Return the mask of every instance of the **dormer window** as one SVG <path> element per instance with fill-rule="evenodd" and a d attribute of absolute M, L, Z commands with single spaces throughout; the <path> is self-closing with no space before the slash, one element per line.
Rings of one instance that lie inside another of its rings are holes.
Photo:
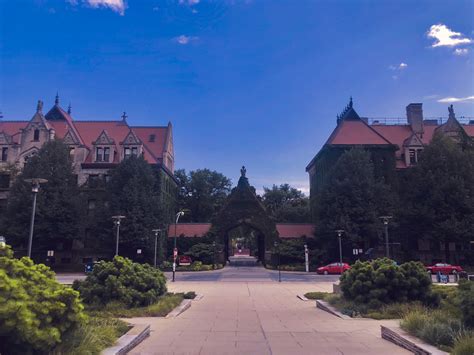
<path fill-rule="evenodd" d="M 409 161 L 410 165 L 416 165 L 418 162 L 419 156 L 422 150 L 423 149 L 409 149 Z"/>
<path fill-rule="evenodd" d="M 110 154 L 110 148 L 108 147 L 96 147 L 96 162 L 109 162 Z"/>
<path fill-rule="evenodd" d="M 35 129 L 34 132 L 33 142 L 34 141 L 39 141 L 39 136 L 40 132 L 39 129 Z"/>
<path fill-rule="evenodd" d="M 156 135 L 154 134 L 150 134 L 149 138 L 149 142 L 155 142 Z"/>
<path fill-rule="evenodd" d="M 8 147 L 2 147 L 1 156 L 1 161 L 5 162 L 6 160 L 7 162 L 8 156 Z"/>
<path fill-rule="evenodd" d="M 125 147 L 124 150 L 124 157 L 127 158 L 131 156 L 138 156 L 138 147 Z"/>

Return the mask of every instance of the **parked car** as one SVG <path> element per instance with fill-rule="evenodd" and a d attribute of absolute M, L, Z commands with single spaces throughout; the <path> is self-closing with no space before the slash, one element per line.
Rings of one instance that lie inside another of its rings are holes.
<path fill-rule="evenodd" d="M 192 261 L 191 257 L 187 255 L 181 255 L 179 256 L 178 257 L 178 264 L 181 266 L 187 266 L 191 265 Z"/>
<path fill-rule="evenodd" d="M 430 273 L 435 274 L 439 272 L 443 274 L 449 274 L 462 272 L 463 270 L 461 266 L 457 266 L 444 263 L 437 263 L 432 266 L 427 266 L 426 268 Z"/>
<path fill-rule="evenodd" d="M 352 267 L 349 264 L 345 263 L 340 264 L 342 263 L 336 262 L 338 263 L 332 263 L 322 267 L 320 267 L 315 271 L 319 274 L 325 274 L 323 275 L 333 274 L 341 274 L 341 264 L 342 266 L 342 270 L 343 272 L 348 270 Z"/>

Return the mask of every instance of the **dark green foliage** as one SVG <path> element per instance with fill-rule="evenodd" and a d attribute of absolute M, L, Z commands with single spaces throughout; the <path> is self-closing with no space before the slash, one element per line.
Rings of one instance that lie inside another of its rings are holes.
<path fill-rule="evenodd" d="M 403 208 L 400 212 L 400 233 L 404 236 L 402 244 L 409 255 L 411 250 L 416 250 L 415 240 L 422 238 L 433 241 L 433 246 L 440 243 L 459 242 L 467 243 L 474 238 L 474 180 L 474 152 L 468 149 L 462 150 L 460 145 L 447 136 L 435 135 L 432 141 L 422 152 L 418 165 L 407 172 L 401 193 L 403 202 Z M 451 256 L 446 255 L 447 262 Z M 450 248 L 445 248 L 447 254 Z"/>
<path fill-rule="evenodd" d="M 186 252 L 184 254 L 192 257 L 193 261 L 200 261 L 204 264 L 213 264 L 217 261 L 215 260 L 216 254 L 215 248 L 212 244 L 204 243 L 199 243 L 194 245 Z"/>
<path fill-rule="evenodd" d="M 66 249 L 78 235 L 82 211 L 79 191 L 70 156 L 68 147 L 60 141 L 54 140 L 44 144 L 36 156 L 32 157 L 15 180 L 9 195 L 7 210 L 0 227 L 8 237 L 13 246 L 22 245 L 26 247 L 32 208 L 32 199 L 31 184 L 23 180 L 29 178 L 42 178 L 47 179 L 48 183 L 41 185 L 37 198 L 35 229 L 35 238 L 32 250 L 45 249 L 51 246 L 56 246 L 58 242 L 64 242 Z"/>
<path fill-rule="evenodd" d="M 163 225 L 163 214 L 160 208 L 159 180 L 157 178 L 157 172 L 146 162 L 142 156 L 139 157 L 131 156 L 120 163 L 110 174 L 110 180 L 107 186 L 108 197 L 112 214 L 120 214 L 126 216 L 126 219 L 122 221 L 120 232 L 120 254 L 128 256 L 136 256 L 136 248 L 143 248 L 145 253 L 151 258 L 152 243 L 154 240 L 152 229 L 158 228 Z"/>
<path fill-rule="evenodd" d="M 273 185 L 271 189 L 264 187 L 264 193 L 262 197 L 262 202 L 268 212 L 273 219 L 275 221 L 279 223 L 306 223 L 310 222 L 309 199 L 299 190 L 290 186 L 289 184 L 282 184 L 279 186 Z"/>
<path fill-rule="evenodd" d="M 461 280 L 459 283 L 459 292 L 458 290 L 459 303 L 462 314 L 462 318 L 463 322 L 467 327 L 474 328 L 474 282 L 465 280 Z"/>
<path fill-rule="evenodd" d="M 305 259 L 304 249 L 305 239 L 303 238 L 296 239 L 282 239 L 278 245 L 278 250 L 280 257 L 280 264 L 304 263 Z"/>
<path fill-rule="evenodd" d="M 185 170 L 182 169 L 175 172 L 175 176 L 178 181 L 178 205 L 180 209 L 187 209 L 189 212 L 182 217 L 182 222 L 210 222 L 211 220 L 222 207 L 225 200 L 231 189 L 231 180 L 226 177 L 222 174 L 208 169 L 199 169 L 186 174 Z"/>
<path fill-rule="evenodd" d="M 184 293 L 183 297 L 185 298 L 183 299 L 194 299 L 196 297 L 196 293 L 194 291 L 190 291 L 185 293 Z"/>
<path fill-rule="evenodd" d="M 376 260 L 369 262 L 363 262 L 357 261 L 350 270 L 344 273 L 341 277 L 341 289 L 345 298 L 361 304 L 366 304 L 371 308 L 377 308 L 384 304 L 397 302 L 420 301 L 431 304 L 438 302 L 431 292 L 431 280 L 424 267 L 421 263 L 413 262 L 409 262 L 398 266 L 390 259 L 385 258 Z"/>
<path fill-rule="evenodd" d="M 127 307 L 147 306 L 156 302 L 167 290 L 165 277 L 161 271 L 147 264 L 134 263 L 129 259 L 117 256 L 110 262 L 102 261 L 95 265 L 93 270 L 84 281 L 74 281 L 73 288 L 79 291 L 84 302 L 92 305 L 96 307 L 115 301 L 120 303 Z"/>
<path fill-rule="evenodd" d="M 323 244 L 332 245 L 335 249 L 337 241 L 334 231 L 338 229 L 345 229 L 344 238 L 345 242 L 349 241 L 366 249 L 377 244 L 382 227 L 379 216 L 391 213 L 396 199 L 389 185 L 385 184 L 382 178 L 376 178 L 370 154 L 366 150 L 352 149 L 342 154 L 334 166 L 330 169 L 328 178 L 323 190 L 315 197 L 318 201 L 316 215 L 317 234 L 321 237 Z"/>
<path fill-rule="evenodd" d="M 25 354 L 34 353 L 46 353 L 61 341 L 65 333 L 84 320 L 83 307 L 79 299 L 79 293 L 68 287 L 62 285 L 57 282 L 54 274 L 49 268 L 42 264 L 34 264 L 29 258 L 15 259 L 11 251 L 8 247 L 0 249 L 0 353 L 4 354 L 17 353 Z"/>

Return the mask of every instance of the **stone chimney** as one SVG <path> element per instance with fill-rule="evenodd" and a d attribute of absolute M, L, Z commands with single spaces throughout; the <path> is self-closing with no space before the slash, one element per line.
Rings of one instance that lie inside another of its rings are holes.
<path fill-rule="evenodd" d="M 411 103 L 406 107 L 407 119 L 409 124 L 410 124 L 413 131 L 414 132 L 418 134 L 422 134 L 424 132 L 423 125 L 423 116 L 422 103 Z"/>

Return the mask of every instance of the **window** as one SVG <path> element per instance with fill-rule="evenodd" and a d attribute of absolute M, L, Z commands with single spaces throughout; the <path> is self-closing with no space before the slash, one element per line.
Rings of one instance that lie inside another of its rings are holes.
<path fill-rule="evenodd" d="M 8 155 L 8 147 L 2 147 L 1 161 L 7 161 Z"/>
<path fill-rule="evenodd" d="M 39 133 L 40 133 L 38 129 L 35 129 L 34 131 L 34 135 L 33 140 L 35 141 L 39 141 Z"/>
<path fill-rule="evenodd" d="M 133 156 L 137 156 L 138 154 L 138 148 L 136 147 L 132 147 L 131 149 L 131 153 Z"/>
<path fill-rule="evenodd" d="M 409 149 L 409 154 L 410 164 L 413 165 L 417 163 L 416 150 L 414 149 Z"/>
<path fill-rule="evenodd" d="M 0 174 L 0 189 L 8 189 L 10 185 L 10 175 L 6 174 Z"/>
<path fill-rule="evenodd" d="M 124 157 L 126 158 L 130 157 L 131 153 L 131 151 L 129 147 L 125 147 L 124 150 Z"/>
<path fill-rule="evenodd" d="M 103 160 L 103 148 L 101 147 L 97 147 L 96 150 L 96 162 L 102 162 Z"/>
<path fill-rule="evenodd" d="M 103 161 L 105 162 L 109 162 L 110 153 L 110 149 L 109 147 L 105 147 L 103 151 L 104 152 L 103 155 Z"/>
<path fill-rule="evenodd" d="M 156 135 L 154 134 L 150 134 L 149 138 L 149 142 L 155 142 Z"/>

